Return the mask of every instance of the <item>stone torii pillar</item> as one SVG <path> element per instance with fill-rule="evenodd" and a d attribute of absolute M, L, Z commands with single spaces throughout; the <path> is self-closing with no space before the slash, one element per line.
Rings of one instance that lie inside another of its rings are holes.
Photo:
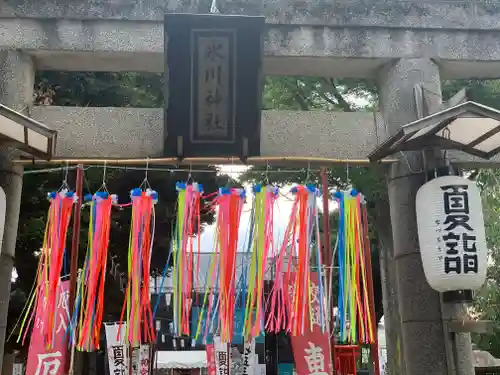
<path fill-rule="evenodd" d="M 392 228 L 393 248 L 389 254 L 385 254 L 387 260 L 385 264 L 388 269 L 381 272 L 388 276 L 386 280 L 395 291 L 393 295 L 384 294 L 384 307 L 389 307 L 398 311 L 386 310 L 385 323 L 389 334 L 388 341 L 389 374 L 408 375 L 449 375 L 453 374 L 470 375 L 474 373 L 470 334 L 458 334 L 454 350 L 450 353 L 450 339 L 442 318 L 450 318 L 456 313 L 446 306 L 442 312 L 439 293 L 431 289 L 425 278 L 420 253 L 417 229 L 415 199 L 417 191 L 426 181 L 426 173 L 421 152 L 407 152 L 396 156 L 400 161 L 391 166 L 388 177 L 388 190 Z M 415 85 L 422 85 L 424 92 L 424 103 L 429 113 L 437 111 L 442 103 L 439 68 L 431 59 L 421 58 L 417 59 L 401 59 L 390 63 L 382 69 L 378 77 L 381 109 L 389 135 L 393 135 L 404 125 L 418 119 L 420 110 L 415 99 L 414 89 Z"/>
<path fill-rule="evenodd" d="M 5 342 L 7 335 L 7 312 L 10 298 L 12 270 L 13 270 L 21 200 L 23 169 L 22 165 L 12 163 L 12 160 L 17 158 L 17 152 L 10 148 L 0 149 L 0 185 L 6 193 L 6 211 L 4 235 L 0 253 L 0 369 L 2 369 Z M 0 103 L 18 111 L 27 113 L 33 102 L 35 71 L 32 58 L 22 52 L 12 51 L 0 51 Z"/>

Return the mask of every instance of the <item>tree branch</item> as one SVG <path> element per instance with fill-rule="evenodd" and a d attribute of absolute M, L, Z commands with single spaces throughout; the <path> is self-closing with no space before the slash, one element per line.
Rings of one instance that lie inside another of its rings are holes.
<path fill-rule="evenodd" d="M 468 176 L 469 181 L 470 180 L 475 180 L 479 174 L 479 169 L 478 169 L 474 171 Z"/>
<path fill-rule="evenodd" d="M 328 92 L 333 95 L 333 96 L 337 102 L 338 103 L 333 103 L 341 107 L 345 112 L 352 112 L 354 111 L 350 104 L 345 100 L 343 96 L 338 90 L 335 81 L 332 79 L 323 78 L 320 82 L 327 84 L 332 89 Z M 328 101 L 330 101 L 329 100 L 325 98 L 326 94 L 327 93 L 323 93 L 322 98 Z"/>
<path fill-rule="evenodd" d="M 310 102 L 304 94 L 303 96 L 302 89 L 298 84 L 298 80 L 295 80 L 294 84 L 292 84 L 287 80 L 286 79 L 285 84 L 292 91 L 294 100 L 296 101 L 299 106 L 301 110 L 306 111 L 310 110 L 311 106 Z"/>

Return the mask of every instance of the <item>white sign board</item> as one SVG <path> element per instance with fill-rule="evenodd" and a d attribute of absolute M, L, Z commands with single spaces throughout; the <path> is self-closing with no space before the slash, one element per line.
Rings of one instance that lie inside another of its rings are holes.
<path fill-rule="evenodd" d="M 110 375 L 129 375 L 128 368 L 128 362 L 127 348 L 125 344 L 126 340 L 125 336 L 126 334 L 126 325 L 124 322 L 121 326 L 117 323 L 113 323 L 111 324 L 105 324 L 105 328 L 109 367 Z M 119 339 L 118 336 L 118 332 L 120 331 Z"/>
<path fill-rule="evenodd" d="M 214 337 L 214 343 L 215 359 L 216 369 L 217 375 L 229 375 L 230 362 L 229 351 L 228 349 L 229 347 L 228 343 L 223 343 L 219 337 Z"/>
<path fill-rule="evenodd" d="M 139 352 L 139 375 L 149 375 L 150 371 L 150 346 L 146 344 L 142 345 L 140 345 Z"/>
<path fill-rule="evenodd" d="M 24 364 L 22 363 L 14 363 L 13 366 L 13 375 L 24 375 Z"/>
<path fill-rule="evenodd" d="M 255 368 L 257 364 L 258 360 L 255 349 L 255 341 L 254 337 L 251 341 L 245 342 L 244 346 L 243 359 L 243 375 L 255 375 Z"/>

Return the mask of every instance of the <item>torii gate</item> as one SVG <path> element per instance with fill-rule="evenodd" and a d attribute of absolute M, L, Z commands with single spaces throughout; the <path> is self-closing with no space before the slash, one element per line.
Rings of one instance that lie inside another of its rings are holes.
<path fill-rule="evenodd" d="M 226 0 L 216 6 L 223 14 L 265 15 L 263 72 L 267 74 L 373 78 L 379 83 L 381 114 L 274 111 L 262 111 L 260 139 L 260 156 L 247 162 L 295 162 L 306 157 L 312 164 L 368 164 L 367 155 L 402 126 L 418 119 L 424 106 L 431 113 L 442 108 L 441 78 L 496 78 L 500 67 L 498 6 L 493 4 L 466 4 L 417 1 L 389 3 L 375 0 L 309 3 L 305 6 L 288 0 L 276 1 L 254 0 L 244 3 Z M 163 15 L 170 12 L 202 13 L 208 11 L 208 3 L 196 1 L 85 2 L 80 5 L 66 0 L 24 1 L 5 0 L 0 7 L 3 29 L 0 35 L 0 102 L 45 124 L 58 132 L 58 141 L 53 160 L 81 161 L 86 159 L 92 162 L 127 158 L 129 162 L 142 163 L 148 157 L 152 163 L 164 153 L 164 124 L 162 109 L 43 107 L 32 107 L 34 76 L 36 69 L 94 71 L 138 71 L 161 72 L 164 66 Z M 385 310 L 395 312 L 386 321 L 390 341 L 389 356 L 395 374 L 473 374 L 469 334 L 460 334 L 458 366 L 447 364 L 444 328 L 437 294 L 427 286 L 421 267 L 416 236 L 414 204 L 416 191 L 423 181 L 421 175 L 412 173 L 423 167 L 420 159 L 408 155 L 394 161 L 389 183 L 392 231 L 394 251 L 384 255 L 386 280 L 384 300 Z M 7 196 L 6 225 L 1 253 L 14 255 L 22 182 L 22 165 L 16 162 L 18 155 L 3 150 L 1 157 L 0 184 Z M 1 256 L 0 263 L 0 350 L 3 344 L 7 309 L 12 258 Z M 450 151 L 449 158 L 455 164 L 497 166 L 499 159 L 487 160 Z M 421 87 L 421 99 L 415 100 L 415 86 Z M 177 159 L 173 157 L 155 161 L 176 163 Z M 223 163 L 225 159 L 210 159 L 214 163 Z M 185 161 L 194 164 L 209 159 Z"/>

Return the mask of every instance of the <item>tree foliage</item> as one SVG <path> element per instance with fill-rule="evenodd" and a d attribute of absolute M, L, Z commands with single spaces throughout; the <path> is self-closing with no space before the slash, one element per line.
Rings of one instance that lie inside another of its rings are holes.
<path fill-rule="evenodd" d="M 90 72 L 49 72 L 38 72 L 36 78 L 36 103 L 42 105 L 75 106 L 104 107 L 128 107 L 155 108 L 163 106 L 163 80 L 161 75 L 157 74 Z"/>
<path fill-rule="evenodd" d="M 500 219 L 500 172 L 496 169 L 471 170 L 471 177 L 476 176 L 477 183 L 481 188 L 486 235 L 489 252 L 489 264 L 486 283 L 476 294 L 471 314 L 480 319 L 491 320 L 493 324 L 493 331 L 487 334 L 473 335 L 473 339 L 478 348 L 488 351 L 496 357 L 500 357 Z M 464 81 L 449 82 L 445 87 L 448 91 L 444 95 L 449 95 L 461 88 L 467 88 L 469 98 L 480 103 L 490 106 L 496 109 L 500 109 L 500 81 L 496 80 L 468 80 Z"/>

